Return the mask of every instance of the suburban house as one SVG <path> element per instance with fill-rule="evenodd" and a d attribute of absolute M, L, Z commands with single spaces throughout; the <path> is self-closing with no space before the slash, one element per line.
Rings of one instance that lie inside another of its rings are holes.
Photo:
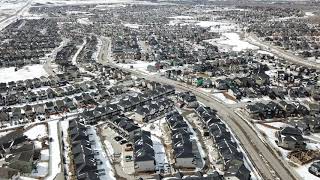
<path fill-rule="evenodd" d="M 302 135 L 302 131 L 297 128 L 291 127 L 286 127 L 276 132 L 277 142 L 278 146 L 289 150 L 297 150 L 304 149 L 306 148 L 306 144 Z"/>
<path fill-rule="evenodd" d="M 193 151 L 193 144 L 190 140 L 190 135 L 188 132 L 183 129 L 177 129 L 179 130 L 174 130 L 172 133 L 172 139 L 171 137 L 172 143 L 173 155 L 175 162 L 175 167 L 183 169 L 184 168 L 194 168 L 196 167 L 195 162 L 195 155 Z"/>
<path fill-rule="evenodd" d="M 133 153 L 134 157 L 135 171 L 138 172 L 154 172 L 155 170 L 155 153 L 153 147 L 153 143 L 151 139 L 151 133 L 147 131 L 138 131 L 134 133 L 133 144 L 134 142 L 134 148 Z"/>
<path fill-rule="evenodd" d="M 227 180 L 249 180 L 251 179 L 250 170 L 248 170 L 245 166 L 243 161 L 242 160 L 234 159 L 230 161 L 229 161 L 226 166 L 226 170 L 224 175 L 224 179 Z"/>
<path fill-rule="evenodd" d="M 184 103 L 185 104 L 187 108 L 197 108 L 199 104 L 198 104 L 196 96 L 191 92 L 182 92 L 177 94 L 177 100 Z"/>
<path fill-rule="evenodd" d="M 308 169 L 309 172 L 314 175 L 320 177 L 320 161 L 315 161 L 317 162 L 312 163 L 310 167 Z"/>

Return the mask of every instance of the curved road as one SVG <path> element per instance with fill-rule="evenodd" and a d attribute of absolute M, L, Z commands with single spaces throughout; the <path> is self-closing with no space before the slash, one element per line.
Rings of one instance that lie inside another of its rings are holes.
<path fill-rule="evenodd" d="M 260 175 L 263 179 L 273 180 L 277 179 L 286 180 L 295 180 L 302 179 L 290 168 L 289 168 L 287 163 L 278 155 L 266 144 L 264 144 L 257 134 L 255 130 L 243 119 L 236 114 L 233 109 L 218 101 L 209 94 L 205 92 L 201 91 L 194 87 L 188 86 L 184 83 L 179 82 L 168 79 L 160 76 L 154 75 L 154 76 L 140 72 L 129 69 L 124 69 L 114 64 L 110 58 L 110 42 L 102 38 L 103 42 L 103 45 L 99 60 L 100 63 L 105 64 L 119 68 L 132 73 L 132 74 L 149 80 L 156 81 L 163 84 L 168 84 L 174 86 L 178 90 L 188 91 L 192 91 L 202 103 L 215 109 L 218 110 L 218 114 L 228 125 L 236 136 L 236 138 L 240 141 L 240 145 L 242 146 L 253 165 L 257 170 Z"/>
<path fill-rule="evenodd" d="M 301 179 L 297 174 L 287 167 L 287 164 L 279 157 L 278 157 L 268 145 L 263 143 L 259 137 L 256 132 L 245 120 L 240 118 L 233 110 L 233 109 L 219 102 L 208 94 L 199 90 L 194 87 L 179 82 L 164 78 L 160 76 L 154 76 L 145 74 L 135 71 L 128 69 L 124 69 L 139 77 L 158 82 L 164 84 L 168 84 L 174 86 L 178 90 L 188 91 L 192 91 L 196 95 L 199 100 L 207 106 L 211 107 L 218 110 L 218 114 L 229 126 L 234 133 L 241 144 L 240 144 L 246 152 L 250 160 L 258 171 L 260 175 L 263 179 L 273 180 L 277 179 L 288 180 L 296 180 Z M 116 64 L 107 64 L 119 68 Z"/>
<path fill-rule="evenodd" d="M 246 153 L 249 157 L 254 166 L 259 172 L 263 179 L 281 179 L 286 180 L 297 179 L 301 179 L 295 173 L 288 169 L 282 160 L 280 160 L 266 144 L 264 144 L 256 133 L 246 121 L 242 119 L 230 108 L 219 102 L 208 94 L 201 91 L 193 87 L 188 86 L 183 83 L 181 83 L 174 81 L 155 76 L 145 76 L 144 78 L 166 84 L 174 85 L 178 90 L 191 91 L 196 95 L 198 99 L 206 105 L 218 110 L 218 114 L 229 126 L 237 137 Z"/>

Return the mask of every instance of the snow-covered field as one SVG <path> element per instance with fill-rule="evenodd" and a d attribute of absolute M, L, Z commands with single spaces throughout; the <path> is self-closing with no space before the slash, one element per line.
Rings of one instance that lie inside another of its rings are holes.
<path fill-rule="evenodd" d="M 93 23 L 87 18 L 80 18 L 76 20 L 78 21 L 77 22 L 81 24 L 88 25 Z"/>
<path fill-rule="evenodd" d="M 195 18 L 191 16 L 172 16 L 174 17 L 169 17 L 170 21 L 169 20 L 169 25 L 173 26 L 178 24 L 182 26 L 189 25 L 199 26 L 205 28 L 210 28 L 211 33 L 212 32 L 216 32 L 220 33 L 224 32 L 237 31 L 237 26 L 233 23 L 225 21 L 201 21 L 195 20 Z"/>
<path fill-rule="evenodd" d="M 14 67 L 6 68 L 1 68 L 0 71 L 0 82 L 6 82 L 22 80 L 37 78 L 38 78 L 41 76 L 48 76 L 47 72 L 45 70 L 41 64 L 37 64 L 35 65 L 31 65 L 25 66 L 21 69 L 18 69 L 16 72 Z"/>
<path fill-rule="evenodd" d="M 210 31 L 213 32 L 223 32 L 236 31 L 237 27 L 235 24 L 227 22 L 217 21 L 199 21 L 196 25 L 207 28 L 210 28 Z"/>
<path fill-rule="evenodd" d="M 126 23 L 126 24 L 123 25 L 125 26 L 133 29 L 137 29 L 142 25 L 136 24 Z"/>
<path fill-rule="evenodd" d="M 140 61 L 136 61 L 133 63 L 122 63 L 116 64 L 120 67 L 128 69 L 137 70 L 143 73 L 148 74 L 155 74 L 157 73 L 152 73 L 148 71 L 147 72 L 147 67 L 150 65 L 154 66 L 155 64 L 155 62 L 150 62 Z M 131 67 L 132 65 L 132 69 Z"/>
<path fill-rule="evenodd" d="M 235 33 L 222 33 L 222 35 L 227 39 L 223 40 L 217 42 L 220 44 L 222 44 L 231 46 L 233 51 L 241 51 L 249 49 L 256 50 L 260 48 L 258 47 L 253 45 L 245 41 L 240 40 L 240 38 L 239 34 Z"/>
<path fill-rule="evenodd" d="M 222 33 L 220 38 L 204 40 L 207 42 L 213 45 L 219 46 L 218 47 L 220 51 L 223 51 L 225 52 L 230 51 L 236 51 L 253 50 L 257 50 L 260 48 L 258 47 L 240 39 L 240 35 L 236 32 L 232 31 L 234 32 L 230 32 Z M 262 51 L 261 52 L 262 54 Z"/>
<path fill-rule="evenodd" d="M 33 127 L 24 133 L 28 138 L 32 140 L 44 138 L 44 137 L 48 136 L 47 129 L 45 125 L 43 124 L 39 125 L 37 125 Z"/>

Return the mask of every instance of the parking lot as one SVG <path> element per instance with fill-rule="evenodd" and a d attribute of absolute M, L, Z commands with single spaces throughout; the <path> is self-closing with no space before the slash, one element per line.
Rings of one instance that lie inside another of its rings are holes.
<path fill-rule="evenodd" d="M 104 137 L 104 144 L 106 147 L 107 152 L 112 159 L 114 165 L 118 175 L 119 175 L 126 178 L 127 179 L 133 179 L 134 170 L 133 155 L 133 151 L 125 151 L 125 148 L 127 143 L 122 144 L 121 146 L 120 142 L 124 140 L 123 136 L 120 141 L 119 136 L 119 134 L 109 127 L 107 126 L 109 125 L 105 125 L 101 127 L 101 132 Z M 129 162 L 129 160 L 125 158 L 131 156 L 131 160 Z M 122 164 L 119 166 L 117 165 Z"/>

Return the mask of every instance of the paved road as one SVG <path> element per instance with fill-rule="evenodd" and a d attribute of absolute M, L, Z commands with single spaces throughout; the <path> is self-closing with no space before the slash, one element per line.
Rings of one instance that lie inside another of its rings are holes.
<path fill-rule="evenodd" d="M 247 122 L 239 117 L 232 109 L 217 101 L 212 97 L 207 94 L 200 91 L 193 87 L 187 86 L 184 84 L 169 80 L 157 77 L 151 77 L 149 76 L 145 78 L 175 86 L 178 90 L 191 91 L 196 94 L 198 99 L 206 105 L 218 110 L 218 114 L 229 126 L 235 134 L 240 142 L 241 142 L 241 146 L 245 149 L 246 153 L 254 164 L 254 165 L 260 173 L 264 179 L 275 179 L 279 178 L 285 180 L 296 179 L 300 179 L 294 172 L 290 172 L 282 160 L 279 159 L 261 140 L 256 133 Z"/>
<path fill-rule="evenodd" d="M 267 145 L 263 143 L 256 133 L 247 122 L 239 117 L 233 110 L 233 109 L 219 102 L 207 93 L 200 91 L 194 87 L 178 82 L 171 80 L 158 76 L 145 75 L 135 71 L 126 69 L 128 71 L 135 75 L 149 80 L 156 81 L 161 83 L 175 86 L 177 90 L 191 91 L 197 95 L 198 100 L 199 100 L 206 105 L 218 110 L 218 114 L 228 125 L 232 130 L 241 144 L 240 144 L 243 148 L 251 161 L 263 179 L 271 179 L 269 180 L 279 179 L 288 180 L 301 179 L 297 174 L 287 167 L 289 165 L 274 153 Z M 112 64 L 110 65 L 117 66 Z"/>
<path fill-rule="evenodd" d="M 249 34 L 245 35 L 245 40 L 254 45 L 258 46 L 263 50 L 270 52 L 286 60 L 295 64 L 303 65 L 311 68 L 320 69 L 320 64 L 319 64 L 315 62 L 306 60 L 282 49 L 278 47 L 276 47 L 260 40 L 256 35 L 252 34 Z"/>
<path fill-rule="evenodd" d="M 124 69 L 126 70 L 139 77 L 140 77 L 165 84 L 173 85 L 177 90 L 190 91 L 197 95 L 198 100 L 199 100 L 206 105 L 218 110 L 218 114 L 228 125 L 236 136 L 249 158 L 253 165 L 257 170 L 260 175 L 263 179 L 273 180 L 276 179 L 289 180 L 302 179 L 292 169 L 288 168 L 288 164 L 280 157 L 266 144 L 264 144 L 257 134 L 255 130 L 243 119 L 236 114 L 233 109 L 218 101 L 209 94 L 199 90 L 196 88 L 176 81 L 170 80 L 160 76 L 155 75 L 153 76 L 129 69 Z M 104 41 L 100 57 L 99 62 L 105 64 L 118 67 L 119 68 L 116 64 L 112 63 L 112 60 L 106 57 L 110 57 L 110 41 L 108 42 Z"/>

